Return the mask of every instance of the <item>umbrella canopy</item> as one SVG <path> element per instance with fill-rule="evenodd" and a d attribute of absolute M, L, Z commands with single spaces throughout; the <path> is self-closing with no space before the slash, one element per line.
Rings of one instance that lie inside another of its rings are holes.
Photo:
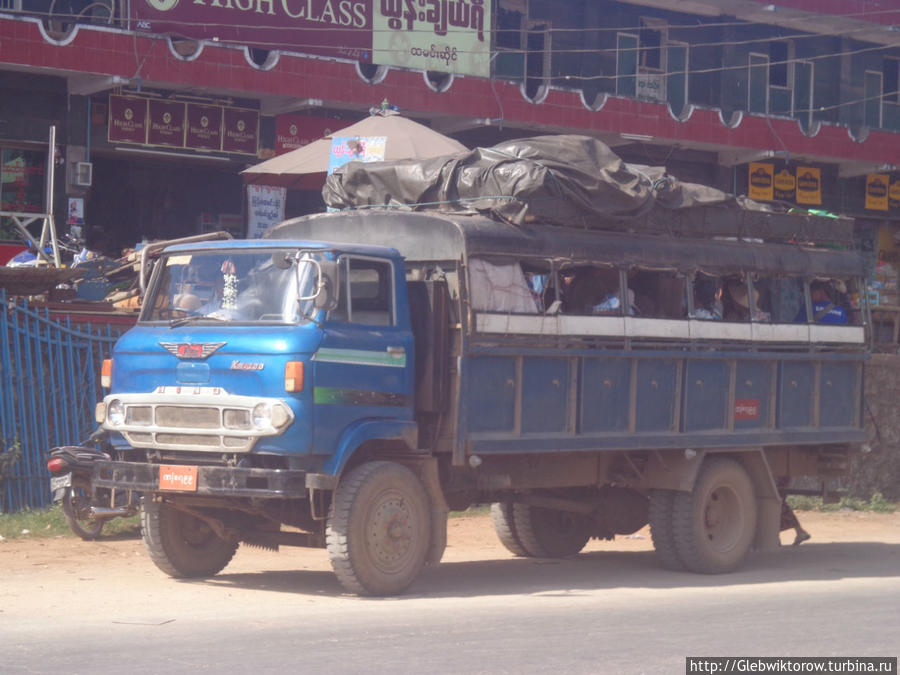
<path fill-rule="evenodd" d="M 312 183 L 303 177 L 311 174 L 323 174 L 328 171 L 333 138 L 360 137 L 386 137 L 384 160 L 407 159 L 423 159 L 454 154 L 467 150 L 464 145 L 423 125 L 408 119 L 391 110 L 379 110 L 363 120 L 290 152 L 278 156 L 242 171 L 246 182 L 283 186 L 291 188 L 304 187 L 321 187 L 323 177 Z"/>

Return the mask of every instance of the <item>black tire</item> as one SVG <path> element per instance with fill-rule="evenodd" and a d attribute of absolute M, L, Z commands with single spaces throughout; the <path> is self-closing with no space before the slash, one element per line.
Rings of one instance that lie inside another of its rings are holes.
<path fill-rule="evenodd" d="M 65 489 L 62 501 L 63 513 L 70 528 L 77 536 L 86 541 L 96 540 L 100 536 L 106 519 L 96 518 L 90 514 L 91 498 L 91 492 L 79 483 Z"/>
<path fill-rule="evenodd" d="M 652 541 L 659 560 L 665 569 L 676 571 L 684 570 L 685 566 L 679 557 L 676 546 L 673 520 L 674 502 L 678 491 L 657 489 L 649 492 L 649 522 Z"/>
<path fill-rule="evenodd" d="M 234 555 L 239 544 L 219 538 L 206 522 L 192 515 L 177 509 L 166 503 L 145 501 L 141 511 L 141 531 L 143 540 L 155 565 L 165 573 L 176 578 L 200 578 L 214 575 L 226 567 Z"/>
<path fill-rule="evenodd" d="M 706 458 L 700 469 L 693 489 L 690 493 L 680 492 L 674 497 L 673 522 L 677 555 L 688 570 L 699 573 L 714 574 L 730 572 L 738 568 L 743 562 L 752 545 L 755 536 L 758 508 L 751 479 L 741 465 L 730 458 Z"/>
<path fill-rule="evenodd" d="M 504 547 L 516 556 L 525 557 L 530 556 L 524 547 L 523 547 L 516 531 L 513 513 L 513 502 L 498 502 L 491 505 L 491 516 L 495 531 L 500 541 Z"/>
<path fill-rule="evenodd" d="M 589 517 L 578 514 L 533 506 L 517 502 L 513 506 L 513 519 L 518 540 L 530 557 L 562 558 L 578 554 L 590 539 L 593 529 L 593 521 Z"/>
<path fill-rule="evenodd" d="M 335 574 L 342 585 L 350 592 L 362 595 L 394 595 L 402 592 L 413 582 L 423 567 L 431 541 L 431 509 L 427 494 L 419 479 L 406 467 L 389 461 L 374 461 L 357 466 L 343 478 L 335 491 L 329 513 L 326 534 L 327 549 Z"/>

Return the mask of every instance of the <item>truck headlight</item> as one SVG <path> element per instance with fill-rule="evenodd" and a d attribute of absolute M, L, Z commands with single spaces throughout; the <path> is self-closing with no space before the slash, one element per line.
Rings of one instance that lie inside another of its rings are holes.
<path fill-rule="evenodd" d="M 286 425 L 290 420 L 291 416 L 289 411 L 283 404 L 279 403 L 272 404 L 266 403 L 260 403 L 253 408 L 251 416 L 253 425 L 257 430 L 274 429 L 279 429 Z"/>
<path fill-rule="evenodd" d="M 117 426 L 123 424 L 125 417 L 125 406 L 119 399 L 112 399 L 107 406 L 107 419 L 110 424 Z"/>

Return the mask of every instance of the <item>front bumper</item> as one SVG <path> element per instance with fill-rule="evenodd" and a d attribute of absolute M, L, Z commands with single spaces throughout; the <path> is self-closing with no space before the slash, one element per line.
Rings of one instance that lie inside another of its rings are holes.
<path fill-rule="evenodd" d="M 297 470 L 202 466 L 197 466 L 197 490 L 183 492 L 167 490 L 163 491 L 159 488 L 159 465 L 140 462 L 98 461 L 94 467 L 92 482 L 95 487 L 103 487 L 135 490 L 139 492 L 230 497 L 285 498 L 297 498 L 306 496 L 307 487 L 317 487 L 319 474 L 311 474 L 302 470 Z"/>

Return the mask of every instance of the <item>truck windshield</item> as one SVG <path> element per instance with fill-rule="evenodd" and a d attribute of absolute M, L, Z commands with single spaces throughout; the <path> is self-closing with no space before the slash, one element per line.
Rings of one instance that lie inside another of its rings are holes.
<path fill-rule="evenodd" d="M 290 260 L 298 251 L 276 250 L 230 250 L 224 251 L 179 252 L 163 255 L 158 263 L 155 280 L 145 300 L 141 322 L 165 322 L 173 324 L 212 322 L 255 323 L 295 323 L 309 320 L 314 310 L 313 299 L 299 300 L 313 296 L 316 290 L 317 266 L 311 262 L 325 258 L 322 253 L 302 252 L 298 260 Z"/>

